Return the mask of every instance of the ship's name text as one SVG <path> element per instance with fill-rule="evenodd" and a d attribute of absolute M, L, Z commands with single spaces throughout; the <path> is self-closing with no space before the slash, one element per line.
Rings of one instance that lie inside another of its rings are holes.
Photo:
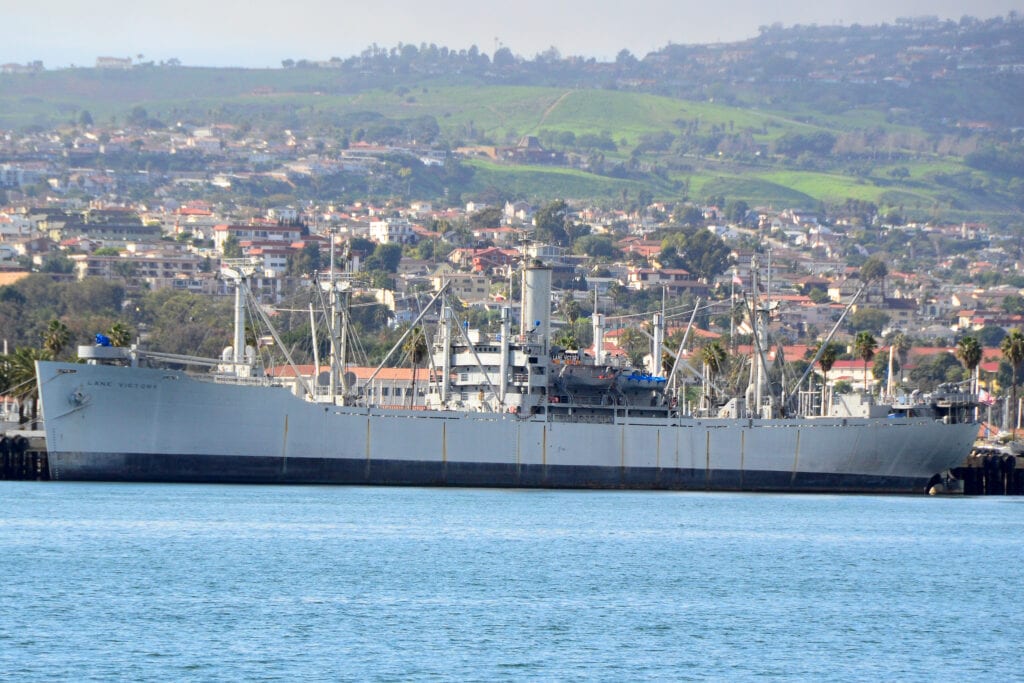
<path fill-rule="evenodd" d="M 94 380 L 88 382 L 88 386 L 106 387 L 110 388 L 129 389 L 139 389 L 148 390 L 155 389 L 157 385 L 154 383 L 120 382 Z"/>

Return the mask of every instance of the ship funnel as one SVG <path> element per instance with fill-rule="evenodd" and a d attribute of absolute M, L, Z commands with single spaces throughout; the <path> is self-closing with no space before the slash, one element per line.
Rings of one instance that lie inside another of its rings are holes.
<path fill-rule="evenodd" d="M 546 346 L 549 342 L 550 327 L 551 293 L 552 269 L 544 267 L 532 267 L 524 270 L 523 275 L 522 298 L 522 334 L 532 333 L 541 337 Z"/>
<path fill-rule="evenodd" d="M 660 375 L 663 373 L 662 364 L 662 348 L 664 340 L 664 324 L 663 317 L 660 313 L 656 313 L 653 318 L 651 356 L 649 371 L 654 375 Z"/>

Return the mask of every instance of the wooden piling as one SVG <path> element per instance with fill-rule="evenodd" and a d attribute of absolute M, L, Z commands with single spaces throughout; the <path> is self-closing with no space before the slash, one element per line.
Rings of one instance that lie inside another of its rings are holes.
<path fill-rule="evenodd" d="M 953 475 L 964 482 L 964 494 L 969 495 L 1024 495 L 1024 457 L 1004 453 L 994 449 L 976 448 L 968 457 L 964 466 L 952 470 Z"/>
<path fill-rule="evenodd" d="M 8 433 L 0 435 L 0 480 L 49 480 L 49 473 L 46 450 L 41 439 L 34 439 L 21 434 Z"/>

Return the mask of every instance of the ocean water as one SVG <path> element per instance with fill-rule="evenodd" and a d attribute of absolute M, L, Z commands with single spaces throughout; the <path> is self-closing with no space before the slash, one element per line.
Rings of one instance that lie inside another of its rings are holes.
<path fill-rule="evenodd" d="M 1024 549 L 1024 498 L 954 498 L 390 488 L 89 484 L 0 482 L 0 679 L 16 681 L 151 680 L 253 681 L 626 680 L 1021 680 L 1024 657 L 1024 614 L 1020 602 Z"/>

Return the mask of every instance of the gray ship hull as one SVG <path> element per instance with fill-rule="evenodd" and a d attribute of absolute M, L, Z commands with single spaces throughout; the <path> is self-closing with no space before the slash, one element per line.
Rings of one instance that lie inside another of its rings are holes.
<path fill-rule="evenodd" d="M 634 416 L 623 410 L 600 422 L 572 421 L 586 417 L 373 409 L 317 404 L 298 399 L 284 389 L 198 381 L 175 371 L 40 362 L 38 368 L 52 480 L 163 481 L 649 489 L 852 492 L 923 492 L 933 476 L 964 461 L 975 438 L 976 424 L 947 424 L 927 418 L 875 419 L 701 419 Z"/>
<path fill-rule="evenodd" d="M 60 452 L 50 460 L 55 479 L 101 481 L 297 484 L 337 484 L 530 488 L 555 488 L 796 492 L 868 492 L 891 493 L 923 492 L 930 478 L 860 474 L 660 468 L 621 468 L 580 465 L 519 465 L 466 462 L 449 463 L 421 460 L 385 460 L 366 463 L 347 458 L 278 458 L 263 456 L 238 457 L 209 454 L 70 453 Z"/>

